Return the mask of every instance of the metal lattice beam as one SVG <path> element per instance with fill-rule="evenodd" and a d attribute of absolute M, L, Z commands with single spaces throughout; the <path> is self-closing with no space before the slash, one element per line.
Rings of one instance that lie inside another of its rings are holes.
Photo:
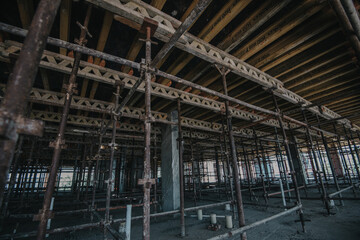
<path fill-rule="evenodd" d="M 282 82 L 237 58 L 186 32 L 178 41 L 175 46 L 180 49 L 196 56 L 210 63 L 215 63 L 223 66 L 229 69 L 235 74 L 257 83 L 267 89 L 275 89 L 274 94 L 283 99 L 295 104 L 300 104 L 304 106 L 312 104 L 311 102 L 303 98 L 297 94 L 287 89 L 283 86 Z M 148 4 L 137 0 L 127 1 L 105 0 L 101 1 L 93 0 L 86 0 L 89 2 L 103 8 L 129 20 L 136 25 L 141 25 L 146 17 L 159 22 L 158 27 L 153 37 L 165 42 L 169 41 L 169 36 L 171 36 L 181 24 L 180 21 L 162 12 Z M 324 106 L 321 113 L 317 107 L 310 107 L 308 110 L 327 119 L 342 117 Z M 350 128 L 352 127 L 349 120 L 343 119 L 338 122 L 346 125 Z M 358 125 L 353 127 L 359 129 Z"/>

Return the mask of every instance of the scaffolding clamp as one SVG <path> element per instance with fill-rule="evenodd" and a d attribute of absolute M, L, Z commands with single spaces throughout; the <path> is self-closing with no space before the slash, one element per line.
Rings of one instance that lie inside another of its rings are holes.
<path fill-rule="evenodd" d="M 152 187 L 150 186 L 155 184 L 155 179 L 147 178 L 143 178 L 145 179 L 138 179 L 138 185 L 144 185 L 145 188 L 150 188 Z"/>
<path fill-rule="evenodd" d="M 65 139 L 57 138 L 56 140 L 52 141 L 49 143 L 49 147 L 57 149 L 66 149 L 67 147 L 67 145 L 65 143 Z"/>
<path fill-rule="evenodd" d="M 34 215 L 33 217 L 33 221 L 41 221 L 43 219 L 50 219 L 54 218 L 54 214 L 55 215 L 53 211 L 51 210 L 46 210 L 40 209 L 38 214 Z"/>
<path fill-rule="evenodd" d="M 5 139 L 14 139 L 16 136 L 16 134 L 20 134 L 33 135 L 41 137 L 43 135 L 44 123 L 43 121 L 26 118 L 20 115 L 14 116 L 10 116 L 10 114 L 2 109 L 0 109 L 0 138 Z"/>

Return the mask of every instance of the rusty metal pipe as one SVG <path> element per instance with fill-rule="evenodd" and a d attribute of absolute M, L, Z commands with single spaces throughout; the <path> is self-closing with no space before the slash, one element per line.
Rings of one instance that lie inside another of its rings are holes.
<path fill-rule="evenodd" d="M 151 173 L 151 158 L 150 160 L 151 154 L 150 150 L 151 140 L 151 73 L 148 68 L 145 71 L 145 115 L 144 128 L 145 136 L 144 159 L 144 167 L 143 180 L 144 178 L 143 186 L 144 196 L 143 200 L 144 204 L 143 209 L 143 240 L 150 240 L 150 205 Z M 151 63 L 151 28 L 147 26 L 146 31 L 146 53 L 145 63 L 148 67 Z"/>
<path fill-rule="evenodd" d="M 183 158 L 183 140 L 182 136 L 181 119 L 181 105 L 180 100 L 179 98 L 177 102 L 178 120 L 178 136 L 179 156 L 179 168 L 180 188 L 180 222 L 181 230 L 180 235 L 181 237 L 185 237 L 185 222 L 184 201 L 184 179 Z"/>
<path fill-rule="evenodd" d="M 306 129 L 305 133 L 308 144 L 308 148 L 309 148 L 311 152 L 309 155 L 310 157 L 312 153 L 314 159 L 315 165 L 317 169 L 315 172 L 315 174 L 317 174 L 322 192 L 322 196 L 321 196 L 327 210 L 327 213 L 330 214 L 330 204 L 327 198 L 327 195 L 326 188 L 325 188 L 322 176 L 320 172 L 320 168 L 317 157 L 315 153 L 313 140 L 308 127 L 306 127 Z M 303 116 L 305 123 L 309 122 L 308 121 L 305 113 L 303 109 L 301 109 L 301 112 Z M 312 161 L 312 159 L 309 160 Z"/>
<path fill-rule="evenodd" d="M 52 196 L 54 191 L 59 163 L 61 151 L 64 146 L 65 141 L 64 136 L 65 130 L 71 102 L 74 91 L 76 87 L 76 79 L 80 61 L 81 59 L 81 53 L 77 52 L 75 56 L 74 62 L 67 89 L 66 97 L 57 137 L 53 143 L 54 149 L 51 168 L 50 173 L 48 177 L 48 181 L 44 198 L 43 206 L 36 218 L 40 221 L 38 228 L 37 236 L 37 240 L 41 240 L 45 238 L 47 221 L 51 216 L 50 205 Z M 87 12 L 83 27 L 81 28 L 81 32 L 79 41 L 79 45 L 85 44 L 86 38 L 87 28 L 90 18 L 92 7 L 92 5 L 88 5 Z"/>
<path fill-rule="evenodd" d="M 0 207 L 2 204 L 3 196 L 9 169 L 18 137 L 16 123 L 17 119 L 24 113 L 24 108 L 26 107 L 27 99 L 33 84 L 44 48 L 46 44 L 46 39 L 49 34 L 57 12 L 61 0 L 41 0 L 39 3 L 36 11 L 30 26 L 28 34 L 25 40 L 18 59 L 15 64 L 13 71 L 9 78 L 4 98 L 0 106 L 0 129 L 5 132 L 1 133 L 7 135 L 6 138 L 0 140 Z"/>
<path fill-rule="evenodd" d="M 106 225 L 110 224 L 110 210 L 111 198 L 111 194 L 113 183 L 113 178 L 112 180 L 113 172 L 113 163 L 115 159 L 114 155 L 115 153 L 115 147 L 117 147 L 116 140 L 116 126 L 118 119 L 118 117 L 114 111 L 112 114 L 112 124 L 113 122 L 112 131 L 112 137 L 110 146 L 111 148 L 110 160 L 108 177 L 107 184 L 106 201 L 105 222 Z M 114 109 L 112 110 L 115 110 L 118 105 L 118 103 L 120 96 L 120 86 L 119 82 L 116 86 L 115 100 Z"/>
<path fill-rule="evenodd" d="M 230 117 L 229 105 L 229 101 L 225 99 L 225 111 L 227 123 L 227 127 L 229 140 L 230 144 L 231 156 L 233 171 L 234 183 L 235 187 L 236 199 L 236 203 L 238 214 L 239 227 L 241 227 L 245 226 L 245 222 L 244 211 L 243 207 L 241 190 L 239 173 L 237 157 L 235 142 L 233 134 L 231 116 Z M 218 70 L 222 77 L 222 82 L 225 96 L 228 96 L 228 93 L 226 80 L 226 76 L 229 71 L 224 67 L 220 68 L 216 66 Z M 246 233 L 245 232 L 241 233 L 241 240 L 247 240 Z"/>
<path fill-rule="evenodd" d="M 337 191 L 340 191 L 340 187 L 339 186 L 337 177 L 335 171 L 333 162 L 331 156 L 327 141 L 323 133 L 321 132 L 320 132 L 323 143 L 326 153 L 326 155 L 328 159 L 331 171 L 334 181 L 335 186 Z M 340 199 L 340 204 L 343 206 L 344 206 L 344 203 L 342 199 L 341 201 Z M 320 120 L 318 116 L 317 117 L 318 124 L 320 124 Z M 342 196 L 340 193 L 339 197 L 342 198 Z M 319 127 L 320 129 L 320 126 Z"/>
<path fill-rule="evenodd" d="M 341 0 L 341 3 L 343 7 L 350 22 L 356 36 L 357 36 L 358 40 L 360 40 L 360 22 L 358 12 L 356 9 L 352 0 Z"/>
<path fill-rule="evenodd" d="M 332 7 L 336 14 L 344 32 L 348 39 L 351 45 L 355 52 L 356 58 L 357 56 L 358 61 L 360 61 L 360 43 L 358 37 L 354 34 L 354 30 L 350 21 L 347 14 L 346 13 L 343 6 L 340 1 L 341 0 L 328 0 L 328 1 Z"/>
<path fill-rule="evenodd" d="M 283 123 L 282 119 L 280 116 L 280 110 L 277 102 L 276 97 L 272 92 L 273 101 L 276 111 L 279 113 L 278 118 L 279 123 L 282 135 L 286 153 L 288 161 L 292 170 L 293 171 L 295 170 L 289 146 L 287 137 Z M 293 184 L 295 189 L 295 193 L 298 205 L 301 206 L 301 201 L 300 194 L 295 174 L 295 173 L 296 172 L 292 172 L 291 177 L 292 175 Z M 305 232 L 305 221 L 302 209 L 301 207 L 299 210 L 300 223 L 301 222 L 303 232 Z"/>
<path fill-rule="evenodd" d="M 194 83 L 190 81 L 185 80 L 154 68 L 150 68 L 149 70 L 156 75 L 193 88 L 201 91 L 207 93 L 243 106 L 266 114 L 271 116 L 266 116 L 268 117 L 273 116 L 277 117 L 277 113 L 270 110 L 259 107 L 245 102 L 235 98 L 231 97 L 210 89 Z M 140 70 L 141 68 L 141 64 L 119 57 L 108 54 L 81 46 L 74 44 L 58 39 L 49 37 L 47 40 L 49 44 L 78 52 L 100 58 L 109 61 L 128 66 L 135 69 Z M 4 23 L 0 23 L 0 30 L 17 35 L 22 36 L 26 36 L 27 32 L 26 30 L 9 25 Z M 142 77 L 139 78 L 132 88 L 129 93 L 129 99 L 133 94 L 142 81 Z M 283 115 L 283 118 L 291 122 L 304 126 L 305 124 L 293 118 Z M 312 130 L 320 131 L 331 135 L 331 133 L 320 129 L 313 126 L 309 126 Z"/>
<path fill-rule="evenodd" d="M 212 1 L 213 0 L 199 0 L 196 6 L 195 7 L 188 16 L 181 24 L 176 30 L 174 34 L 170 37 L 169 41 L 165 43 L 161 50 L 160 50 L 152 61 L 150 65 L 151 67 L 155 67 L 165 56 L 178 41 L 180 38 L 197 19 L 203 12 Z"/>
<path fill-rule="evenodd" d="M 272 216 L 258 221 L 243 227 L 241 227 L 232 231 L 207 239 L 210 240 L 217 240 L 224 239 L 232 237 L 234 237 L 234 235 L 241 234 L 250 229 L 266 223 L 272 220 L 288 215 L 294 212 L 302 209 L 302 205 L 300 204 L 296 206 L 285 211 L 279 213 Z"/>

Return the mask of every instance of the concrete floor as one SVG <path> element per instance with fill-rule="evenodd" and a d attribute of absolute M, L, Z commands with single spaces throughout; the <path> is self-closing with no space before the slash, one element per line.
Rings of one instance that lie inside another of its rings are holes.
<path fill-rule="evenodd" d="M 333 215 L 328 216 L 320 200 L 303 200 L 305 218 L 311 220 L 306 225 L 306 233 L 301 233 L 301 225 L 298 221 L 298 216 L 294 213 L 247 231 L 248 240 L 269 239 L 276 239 L 280 240 L 291 239 L 326 240 L 347 240 L 360 239 L 360 200 L 345 200 L 345 206 L 341 207 L 337 206 L 332 209 Z M 183 239 L 206 239 L 227 232 L 224 218 L 218 218 L 218 221 L 221 225 L 221 229 L 216 232 L 206 229 L 210 222 L 209 218 L 205 218 L 201 221 L 189 216 L 197 213 L 189 213 L 185 220 L 187 236 Z M 179 222 L 179 215 L 162 217 L 151 220 L 151 239 L 161 240 L 176 239 L 181 239 L 177 236 L 180 231 Z M 281 207 L 281 199 L 270 199 L 269 205 L 279 207 L 269 207 L 257 206 L 245 204 L 245 211 L 246 223 L 249 224 L 283 211 Z M 98 229 L 84 230 L 68 233 L 52 235 L 47 239 L 102 239 L 103 235 L 102 231 Z M 52 224 L 52 228 L 80 224 L 89 222 L 89 217 L 86 213 L 70 216 L 59 216 L 54 219 Z M 131 239 L 141 239 L 142 233 L 142 220 L 135 220 L 132 225 L 132 234 Z M 37 223 L 30 220 L 19 222 L 18 232 L 31 231 L 36 230 Z M 231 215 L 231 212 L 224 210 L 224 206 L 213 209 L 204 210 L 203 215 L 208 214 L 215 213 L 219 215 Z M 18 221 L 8 221 L 5 226 L 2 233 L 11 232 Z M 125 217 L 125 211 L 121 210 L 113 213 L 114 218 Z M 141 214 L 142 210 L 140 207 L 133 210 L 133 216 Z M 317 190 L 313 189 L 308 196 L 315 197 L 319 196 Z M 209 193 L 205 198 L 218 199 L 218 195 Z M 189 199 L 186 203 L 186 207 L 191 207 L 195 204 Z M 344 197 L 353 197 L 352 191 L 344 193 Z M 199 205 L 214 203 L 213 201 L 208 201 L 202 200 Z M 249 199 L 244 193 L 244 201 L 249 203 Z M 238 235 L 230 239 L 239 239 Z M 258 203 L 263 204 L 262 199 Z"/>

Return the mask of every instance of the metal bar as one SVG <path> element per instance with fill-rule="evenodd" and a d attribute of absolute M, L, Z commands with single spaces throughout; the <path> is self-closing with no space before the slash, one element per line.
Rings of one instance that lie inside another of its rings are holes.
<path fill-rule="evenodd" d="M 244 211 L 243 207 L 241 190 L 239 173 L 236 148 L 233 134 L 231 116 L 229 110 L 229 101 L 225 99 L 225 112 L 226 116 L 227 124 L 228 135 L 230 143 L 231 156 L 233 171 L 234 182 L 236 195 L 236 202 L 238 214 L 239 227 L 241 227 L 245 226 L 245 222 Z M 229 74 L 229 70 L 224 67 L 221 67 L 221 70 L 217 65 L 216 67 L 218 70 L 222 77 L 222 82 L 225 96 L 229 95 L 228 94 L 226 79 L 226 76 L 228 72 Z M 247 240 L 246 233 L 245 232 L 241 233 L 241 240 Z"/>
<path fill-rule="evenodd" d="M 179 98 L 177 102 L 178 120 L 178 142 L 179 150 L 178 148 L 179 154 L 179 166 L 180 196 L 180 222 L 181 230 L 180 235 L 181 237 L 185 237 L 185 225 L 184 198 L 184 179 L 183 158 L 183 140 L 182 136 L 181 119 L 181 103 Z"/>
<path fill-rule="evenodd" d="M 13 163 L 12 171 L 10 179 L 8 186 L 7 192 L 4 199 L 2 209 L 2 214 L 0 215 L 4 216 L 6 215 L 9 201 L 11 195 L 13 190 L 17 175 L 17 174 L 19 167 L 19 159 L 21 154 L 21 150 L 23 145 L 24 136 L 20 136 L 18 141 L 17 148 L 14 158 Z"/>
<path fill-rule="evenodd" d="M 59 163 L 61 151 L 64 146 L 65 139 L 64 138 L 64 133 L 66 126 L 67 119 L 74 90 L 76 86 L 76 78 L 78 70 L 81 57 L 81 53 L 77 52 L 75 56 L 72 72 L 69 79 L 69 83 L 67 87 L 67 96 L 64 105 L 63 112 L 56 140 L 53 143 L 54 149 L 51 168 L 44 197 L 43 207 L 39 212 L 38 219 L 40 222 L 38 228 L 37 239 L 40 240 L 44 239 L 46 231 L 46 226 L 47 220 L 51 217 L 51 213 L 50 208 L 51 200 L 54 190 Z M 81 27 L 81 32 L 78 44 L 81 45 L 85 44 L 86 38 L 87 28 L 90 18 L 92 7 L 90 4 L 87 9 L 87 13 L 85 18 L 83 27 Z"/>
<path fill-rule="evenodd" d="M 126 208 L 127 209 L 126 214 L 126 235 L 125 240 L 131 240 L 131 219 L 132 205 L 127 205 Z"/>
<path fill-rule="evenodd" d="M 269 193 L 268 195 L 269 197 L 277 195 L 284 193 L 291 192 L 295 190 L 295 188 L 292 188 L 290 189 L 277 192 Z M 299 186 L 298 189 L 306 188 L 305 187 L 305 186 Z"/>
<path fill-rule="evenodd" d="M 67 227 L 58 228 L 47 231 L 46 233 L 50 234 L 66 232 L 71 232 L 77 230 L 88 229 L 86 228 L 100 227 L 102 226 L 102 222 L 97 222 L 93 223 L 90 223 L 79 225 Z M 226 202 L 222 202 L 194 207 L 187 208 L 183 211 L 188 212 L 199 210 L 197 209 L 204 209 L 222 206 L 231 203 L 231 201 L 224 201 Z M 19 238 L 23 238 L 36 236 L 37 231 L 32 231 L 34 232 L 23 233 L 19 233 L 15 235 L 9 234 L 0 235 L 0 239 Z M 155 214 L 151 214 L 150 217 L 157 217 L 171 215 L 176 214 L 180 212 L 180 210 L 172 210 L 174 211 L 163 212 Z M 115 223 L 122 222 L 126 221 L 126 218 L 118 218 L 120 219 L 115 219 L 111 222 Z M 131 217 L 131 220 L 136 220 L 141 219 L 144 217 L 142 216 L 137 216 L 135 217 Z"/>
<path fill-rule="evenodd" d="M 268 204 L 267 193 L 264 178 L 264 176 L 261 165 L 259 149 L 258 145 L 257 136 L 254 128 L 253 127 L 253 132 L 255 144 L 256 153 L 256 157 L 259 168 L 261 183 L 262 183 L 263 195 L 264 200 L 266 205 Z M 265 165 L 264 167 L 266 167 Z"/>
<path fill-rule="evenodd" d="M 9 169 L 18 137 L 16 121 L 22 116 L 27 102 L 26 100 L 29 94 L 33 84 L 41 57 L 46 44 L 46 39 L 49 34 L 61 0 L 48 1 L 50 0 L 42 0 L 39 3 L 35 14 L 31 23 L 30 29 L 26 38 L 18 59 L 15 64 L 13 71 L 9 78 L 5 95 L 0 106 L 1 134 L 6 136 L 7 139 L 0 140 L 0 207 L 2 204 L 3 196 Z M 41 134 L 42 130 L 40 126 L 38 126 L 33 130 Z"/>
<path fill-rule="evenodd" d="M 351 25 L 354 30 L 354 31 L 359 41 L 360 39 L 360 22 L 358 12 L 356 9 L 352 0 L 341 0 L 341 3 L 351 24 Z"/>
<path fill-rule="evenodd" d="M 340 0 L 331 0 L 329 2 L 336 14 L 345 34 L 347 37 L 351 45 L 355 52 L 356 57 L 360 60 L 360 44 L 359 40 L 357 36 L 353 34 L 354 30 L 350 21 L 349 20 L 348 16 L 345 11 L 342 4 L 341 4 Z"/>
<path fill-rule="evenodd" d="M 335 186 L 337 191 L 340 191 L 340 187 L 339 186 L 338 181 L 334 167 L 330 152 L 327 141 L 323 133 L 321 132 L 320 132 L 323 143 L 326 153 L 329 163 L 331 171 L 334 181 Z M 343 200 L 341 200 L 340 199 L 340 204 L 343 206 L 344 206 Z M 317 115 L 317 120 L 319 124 L 320 122 L 320 120 L 318 116 Z M 339 196 L 340 198 L 341 199 L 342 195 L 340 194 Z M 319 127 L 320 129 L 320 126 Z"/>
<path fill-rule="evenodd" d="M 348 146 L 350 150 L 350 151 L 353 161 L 357 175 L 360 180 L 360 175 L 358 166 L 353 150 L 351 146 L 351 145 L 348 134 L 347 135 L 347 131 L 345 125 L 343 125 L 344 132 L 346 140 L 347 140 Z"/>
<path fill-rule="evenodd" d="M 231 195 L 230 196 L 233 203 L 232 206 L 234 220 L 235 218 L 235 205 L 234 207 L 235 199 L 233 185 L 233 180 L 232 173 L 233 171 L 231 167 L 227 145 L 226 138 L 226 132 L 224 120 L 224 116 L 222 114 L 221 118 L 222 122 L 222 129 L 223 131 L 222 138 L 224 146 L 224 150 L 223 151 L 226 158 L 226 164 L 227 168 L 226 177 L 228 180 L 228 182 L 230 190 Z M 222 146 L 221 143 L 220 146 Z"/>
<path fill-rule="evenodd" d="M 246 153 L 244 144 L 241 142 L 245 164 L 245 168 L 248 182 L 249 188 L 248 187 L 250 198 L 251 200 L 253 195 L 252 185 L 251 176 L 250 163 Z"/>
<path fill-rule="evenodd" d="M 150 240 L 150 205 L 151 173 L 151 165 L 150 161 L 151 154 L 150 150 L 151 140 L 151 73 L 147 68 L 145 71 L 145 109 L 144 130 L 145 134 L 144 159 L 144 167 L 143 180 L 144 178 L 143 186 L 144 196 L 143 200 L 144 204 L 143 209 L 143 240 Z M 151 63 L 151 29 L 148 25 L 146 28 L 146 54 L 145 63 L 148 67 Z"/>
<path fill-rule="evenodd" d="M 158 198 L 157 194 L 157 190 L 158 184 L 157 185 L 158 179 L 157 170 L 158 172 L 157 165 L 157 159 L 158 161 L 157 154 L 157 147 L 156 149 L 157 142 L 156 131 L 154 134 L 154 147 L 153 164 L 153 176 L 155 180 L 154 189 L 153 191 L 154 195 L 154 213 L 157 213 L 157 198 Z"/>
<path fill-rule="evenodd" d="M 154 74 L 170 80 L 174 82 L 182 84 L 199 90 L 205 93 L 207 93 L 243 106 L 266 114 L 272 116 L 277 116 L 277 113 L 245 102 L 235 98 L 228 96 L 194 83 L 153 68 L 148 69 Z M 69 43 L 65 41 L 49 37 L 48 42 L 49 44 L 90 55 L 109 61 L 117 63 L 122 65 L 126 65 L 139 70 L 141 69 L 141 64 L 105 53 L 74 44 Z M 26 36 L 27 31 L 17 27 L 8 25 L 4 23 L 0 23 L 0 30 L 21 36 Z M 283 115 L 282 117 L 287 120 L 299 125 L 303 126 L 305 124 L 301 122 L 288 116 Z M 135 92 L 137 87 L 141 84 L 142 80 L 141 75 L 140 77 L 132 88 L 129 93 Z M 331 135 L 334 135 L 324 130 L 322 130 L 313 126 L 308 126 L 312 129 L 316 131 L 322 131 L 326 134 Z M 123 100 L 124 104 L 121 103 L 120 106 L 125 105 L 125 99 Z M 129 100 L 132 94 L 128 94 Z"/>
<path fill-rule="evenodd" d="M 342 193 L 343 192 L 353 188 L 355 186 L 351 186 L 347 187 L 343 189 L 342 189 L 339 191 L 332 193 L 328 195 L 329 198 L 333 198 L 333 197 Z M 357 185 L 359 184 L 354 184 Z"/>
<path fill-rule="evenodd" d="M 220 198 L 220 194 L 221 190 L 220 191 L 221 185 L 221 180 L 220 167 L 219 162 L 218 151 L 217 147 L 213 147 L 215 148 L 215 158 L 216 168 L 217 184 L 219 189 L 218 192 Z"/>
<path fill-rule="evenodd" d="M 314 145 L 311 134 L 310 135 L 309 129 L 310 128 L 306 127 L 306 137 L 309 145 L 308 146 L 312 152 L 308 154 L 311 155 L 309 154 L 313 154 L 315 165 L 317 169 L 315 173 L 316 175 L 317 173 L 322 192 L 322 196 L 321 196 L 327 210 L 327 213 L 330 214 L 330 207 L 329 202 L 327 198 L 327 195 L 323 180 L 320 171 L 320 167 L 318 162 L 317 157 L 314 150 Z M 303 109 L 301 109 L 302 114 L 305 122 L 306 123 L 308 122 L 307 118 Z"/>
<path fill-rule="evenodd" d="M 160 50 L 152 61 L 150 67 L 155 67 L 161 60 L 171 49 L 177 42 L 180 38 L 197 19 L 212 1 L 213 0 L 200 0 L 195 7 L 188 16 L 181 24 L 176 30 L 174 34 L 170 37 L 169 41 L 165 43 L 161 50 Z"/>
<path fill-rule="evenodd" d="M 283 174 L 283 178 L 284 178 L 287 190 L 291 189 L 290 188 L 288 179 L 286 169 L 284 162 L 285 161 L 283 157 L 282 150 L 280 145 L 279 140 L 277 129 L 278 128 L 274 127 L 276 139 L 276 148 L 278 149 L 280 157 L 280 160 L 279 169 L 282 169 Z M 290 202 L 291 195 L 290 191 L 288 191 L 288 198 Z"/>
<path fill-rule="evenodd" d="M 280 110 L 277 103 L 276 96 L 273 94 L 272 93 L 273 100 L 275 107 L 276 111 L 279 113 L 278 118 L 278 119 L 282 133 L 283 140 L 287 157 L 288 160 L 292 170 L 291 177 L 292 175 L 293 185 L 294 185 L 297 202 L 298 205 L 301 206 L 301 201 L 300 194 L 297 183 L 294 170 L 295 169 L 294 166 L 289 146 L 288 141 L 285 130 L 283 124 L 282 118 L 280 116 Z M 305 220 L 304 218 L 302 209 L 300 207 L 299 212 L 300 221 L 301 223 L 303 232 L 305 232 Z"/>
<path fill-rule="evenodd" d="M 319 159 L 322 171 L 323 171 L 325 182 L 328 182 L 328 179 L 326 169 L 325 167 L 323 158 L 320 150 L 319 143 L 317 137 L 315 137 L 316 146 L 318 151 Z"/>
<path fill-rule="evenodd" d="M 197 186 L 195 182 L 196 177 L 195 176 L 195 163 L 193 147 L 194 145 L 192 139 L 192 130 L 190 127 L 190 141 L 191 157 L 192 173 L 193 190 L 194 204 L 196 207 L 197 205 L 197 189 L 196 191 Z"/>
<path fill-rule="evenodd" d="M 117 147 L 116 140 L 116 127 L 118 119 L 118 115 L 115 114 L 117 113 L 112 112 L 112 125 L 113 123 L 112 130 L 112 137 L 110 145 L 111 149 L 110 157 L 110 161 L 109 168 L 107 184 L 106 199 L 105 224 L 104 222 L 105 225 L 110 225 L 110 207 L 111 201 L 110 203 L 111 198 L 111 194 L 113 183 L 113 164 L 115 160 L 114 153 L 115 155 L 115 147 Z M 120 84 L 118 81 L 116 85 L 115 102 L 115 110 L 118 105 L 118 103 L 120 96 Z"/>
<path fill-rule="evenodd" d="M 352 177 L 351 177 L 348 165 L 345 158 L 341 143 L 340 139 L 341 138 L 337 135 L 336 140 L 337 144 L 338 144 L 340 156 L 343 162 L 345 171 L 345 175 L 347 174 L 348 176 L 350 185 L 353 185 Z M 337 132 L 336 126 L 334 122 L 333 124 L 333 128 L 335 133 L 337 134 Z M 356 194 L 354 190 L 353 192 L 355 194 Z M 335 147 L 335 144 L 334 145 Z"/>
<path fill-rule="evenodd" d="M 287 210 L 272 216 L 253 223 L 243 227 L 237 229 L 215 237 L 210 238 L 207 240 L 218 240 L 233 237 L 238 234 L 241 234 L 250 229 L 266 223 L 270 221 L 290 214 L 294 212 L 302 209 L 302 205 L 300 204 L 296 206 Z"/>

